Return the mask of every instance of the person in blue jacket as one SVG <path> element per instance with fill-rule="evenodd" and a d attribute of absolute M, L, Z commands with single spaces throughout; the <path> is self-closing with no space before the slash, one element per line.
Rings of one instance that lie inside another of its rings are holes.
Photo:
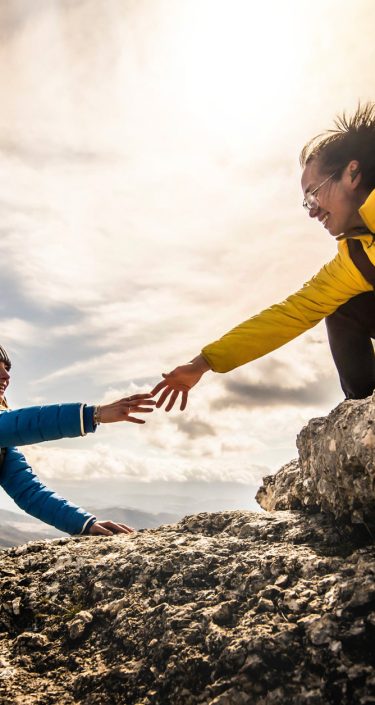
<path fill-rule="evenodd" d="M 123 524 L 110 521 L 98 521 L 95 516 L 61 497 L 42 483 L 32 470 L 24 456 L 15 446 L 32 444 L 61 438 L 82 436 L 95 431 L 99 424 L 126 421 L 140 424 L 145 422 L 131 414 L 136 413 L 150 413 L 155 402 L 150 399 L 151 394 L 138 394 L 101 406 L 89 406 L 79 403 L 69 403 L 27 407 L 14 410 L 9 409 L 5 395 L 10 379 L 11 361 L 5 349 L 0 345 L 0 484 L 19 507 L 29 514 L 69 534 L 111 535 L 117 533 L 130 533 L 135 530 Z"/>

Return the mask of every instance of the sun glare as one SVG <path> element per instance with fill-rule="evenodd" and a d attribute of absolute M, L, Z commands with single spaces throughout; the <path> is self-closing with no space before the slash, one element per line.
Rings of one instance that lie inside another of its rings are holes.
<path fill-rule="evenodd" d="M 243 139 L 253 124 L 259 123 L 259 116 L 266 134 L 268 123 L 273 123 L 275 110 L 281 118 L 292 97 L 299 72 L 299 65 L 296 61 L 300 34 L 297 30 L 298 10 L 286 7 L 280 3 L 250 3 L 246 0 L 231 2 L 224 0 L 206 0 L 201 3 L 187 3 L 183 8 L 175 36 L 176 56 L 175 70 L 180 84 L 179 90 L 184 97 L 190 116 L 206 123 L 208 129 L 229 140 Z"/>

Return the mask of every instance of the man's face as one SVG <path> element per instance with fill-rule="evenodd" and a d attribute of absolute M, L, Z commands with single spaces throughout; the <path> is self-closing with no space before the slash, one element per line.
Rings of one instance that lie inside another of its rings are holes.
<path fill-rule="evenodd" d="M 4 401 L 5 392 L 9 384 L 10 378 L 10 373 L 5 363 L 4 362 L 0 362 L 0 403 Z"/>
<path fill-rule="evenodd" d="M 352 161 L 345 169 L 340 179 L 336 181 L 334 175 L 331 179 L 327 173 L 321 173 L 317 159 L 310 162 L 304 169 L 301 182 L 304 196 L 315 191 L 317 205 L 309 211 L 310 217 L 318 219 L 330 234 L 337 237 L 343 233 L 348 233 L 354 228 L 364 224 L 357 211 L 364 199 L 358 188 L 360 176 L 352 178 L 356 171 L 357 163 Z"/>

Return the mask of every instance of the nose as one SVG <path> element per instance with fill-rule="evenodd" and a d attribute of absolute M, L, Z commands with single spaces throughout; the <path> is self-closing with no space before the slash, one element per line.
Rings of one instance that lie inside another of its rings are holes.
<path fill-rule="evenodd" d="M 318 208 L 311 208 L 309 211 L 309 217 L 311 218 L 315 218 L 318 214 L 319 210 L 319 206 Z"/>
<path fill-rule="evenodd" d="M 10 378 L 10 376 L 9 372 L 5 369 L 1 369 L 0 372 L 0 380 L 8 382 Z"/>

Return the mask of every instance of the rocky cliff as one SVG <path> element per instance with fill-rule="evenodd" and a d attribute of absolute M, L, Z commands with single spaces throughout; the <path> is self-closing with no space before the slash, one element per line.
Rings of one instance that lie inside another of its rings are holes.
<path fill-rule="evenodd" d="M 305 509 L 311 511 L 324 511 L 339 521 L 367 525 L 371 534 L 375 528 L 375 394 L 367 399 L 343 402 L 326 417 L 312 419 L 307 426 L 303 428 L 297 439 L 299 458 L 285 465 L 277 474 L 263 479 L 263 485 L 257 493 L 257 500 L 265 510 L 284 509 Z"/>
<path fill-rule="evenodd" d="M 374 455 L 370 433 L 356 428 L 366 418 L 370 422 L 375 400 L 343 404 L 325 420 L 313 420 L 299 438 L 300 461 L 272 483 L 268 478 L 260 494 L 260 501 L 277 503 L 277 486 L 284 506 L 299 507 L 263 513 L 228 512 L 190 516 L 177 524 L 144 531 L 130 537 L 56 539 L 51 542 L 36 542 L 3 552 L 0 573 L 0 701 L 2 705 L 40 705 L 80 703 L 86 705 L 368 705 L 375 702 L 375 552 L 370 529 L 372 522 L 370 489 L 374 471 Z M 331 487 L 333 474 L 329 475 L 329 498 L 340 498 L 342 510 L 326 504 L 317 464 L 324 461 L 324 479 L 327 466 L 340 475 L 339 491 Z M 364 487 L 365 505 L 361 504 L 358 484 Z M 363 463 L 365 478 L 362 484 L 358 464 Z M 309 502 L 304 501 L 303 487 L 308 491 Z M 347 427 L 338 434 L 342 418 Z M 328 451 L 337 458 L 336 467 Z"/>

